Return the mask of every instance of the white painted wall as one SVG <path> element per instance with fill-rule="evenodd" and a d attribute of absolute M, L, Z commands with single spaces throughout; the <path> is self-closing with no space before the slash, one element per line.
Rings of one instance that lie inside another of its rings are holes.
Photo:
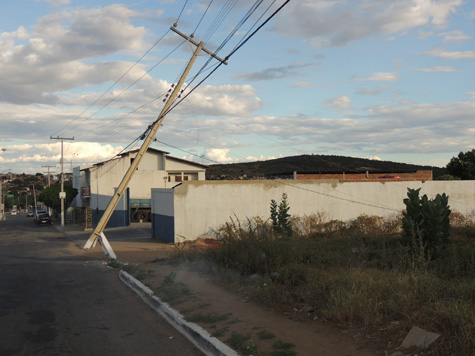
<path fill-rule="evenodd" d="M 260 216 L 266 220 L 270 214 L 270 201 L 273 199 L 279 202 L 283 193 L 287 194 L 290 207 L 289 214 L 302 216 L 323 212 L 328 218 L 346 221 L 353 219 L 363 214 L 387 217 L 400 213 L 405 207 L 403 199 L 407 197 L 407 188 L 422 188 L 420 195 L 426 194 L 432 199 L 438 194 L 446 193 L 449 197 L 449 201 L 452 211 L 458 211 L 465 215 L 475 215 L 475 181 L 442 181 L 412 182 L 389 182 L 383 183 L 371 182 L 340 183 L 336 181 L 306 180 L 273 180 L 271 181 L 188 181 L 174 189 L 174 212 L 176 241 L 186 239 L 192 240 L 207 234 L 211 228 L 215 228 L 236 217 L 243 221 L 248 217 Z"/>
<path fill-rule="evenodd" d="M 174 180 L 176 175 L 187 175 L 189 180 L 205 180 L 205 166 L 167 156 L 165 152 L 147 151 L 141 161 L 128 186 L 130 190 L 130 198 L 135 199 L 151 199 L 151 189 L 158 188 L 169 188 L 175 185 L 178 180 Z M 91 191 L 91 199 L 82 201 L 79 193 L 74 205 L 80 207 L 84 206 L 101 209 L 105 208 L 104 204 L 108 205 L 108 198 L 99 199 L 98 197 L 110 197 L 114 194 L 114 189 L 118 187 L 131 163 L 131 159 L 137 156 L 137 152 L 131 152 L 131 153 L 96 166 L 90 167 L 88 172 L 83 170 L 85 167 L 76 167 L 73 171 L 73 177 L 74 187 L 80 191 L 80 187 L 90 187 Z M 169 183 L 168 178 L 169 173 L 172 176 Z"/>

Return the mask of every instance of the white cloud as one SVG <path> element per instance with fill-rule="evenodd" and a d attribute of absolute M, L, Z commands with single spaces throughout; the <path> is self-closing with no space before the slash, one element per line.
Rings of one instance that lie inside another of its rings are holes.
<path fill-rule="evenodd" d="M 246 159 L 246 161 L 250 162 L 259 161 L 263 161 L 270 160 L 278 158 L 274 156 L 264 156 L 262 155 L 258 157 L 251 156 L 247 156 Z"/>
<path fill-rule="evenodd" d="M 327 100 L 325 103 L 327 108 L 334 109 L 340 109 L 344 110 L 347 109 L 351 109 L 351 99 L 347 96 L 340 96 Z"/>
<path fill-rule="evenodd" d="M 255 89 L 250 85 L 233 85 L 213 86 L 207 85 L 194 92 L 192 96 L 183 103 L 183 107 L 176 109 L 180 112 L 189 112 L 190 108 L 194 113 L 222 116 L 220 115 L 231 116 L 247 116 L 252 112 L 262 108 L 262 102 L 256 95 Z"/>
<path fill-rule="evenodd" d="M 350 42 L 375 35 L 386 35 L 403 34 L 407 31 L 418 27 L 431 28 L 443 28 L 447 25 L 450 16 L 463 4 L 462 0 L 433 1 L 429 0 L 408 0 L 388 1 L 372 0 L 360 1 L 346 0 L 338 1 L 316 0 L 303 0 L 290 3 L 286 9 L 286 16 L 277 17 L 276 30 L 287 36 L 305 39 L 314 46 L 325 47 L 342 46 Z"/>
<path fill-rule="evenodd" d="M 420 54 L 437 57 L 450 60 L 465 59 L 475 59 L 475 51 L 448 51 L 441 48 L 435 48 L 428 51 L 422 52 Z"/>
<path fill-rule="evenodd" d="M 437 36 L 444 36 L 444 38 L 443 43 L 447 43 L 462 42 L 471 39 L 472 37 L 463 33 L 462 31 L 450 31 L 452 32 L 447 32 L 441 33 Z"/>
<path fill-rule="evenodd" d="M 317 84 L 313 83 L 303 81 L 301 82 L 296 82 L 292 83 L 292 87 L 298 88 L 302 88 L 315 87 L 316 85 Z"/>
<path fill-rule="evenodd" d="M 96 57 L 107 55 L 122 51 L 136 51 L 145 48 L 144 36 L 145 28 L 131 25 L 131 19 L 137 14 L 122 5 L 113 5 L 102 8 L 75 10 L 69 9 L 47 15 L 41 18 L 30 34 L 22 27 L 11 33 L 2 33 L 0 40 L 0 78 L 0 96 L 4 102 L 24 104 L 31 103 L 41 103 L 54 104 L 58 102 L 57 92 L 74 88 L 80 85 L 98 84 L 117 79 L 117 72 L 123 72 L 130 67 L 131 63 L 102 61 L 95 63 L 89 60 Z M 123 80 L 132 80 L 134 76 L 138 76 L 140 66 Z"/>
<path fill-rule="evenodd" d="M 222 163 L 231 162 L 234 160 L 226 155 L 228 155 L 230 150 L 228 149 L 222 149 L 214 148 L 212 149 L 207 149 L 205 155 L 208 158 L 213 161 L 219 162 Z"/>
<path fill-rule="evenodd" d="M 61 154 L 61 143 L 56 141 L 51 143 L 39 144 L 7 145 L 7 149 L 0 157 L 0 163 L 7 164 L 17 167 L 21 167 L 25 163 L 30 163 L 34 162 L 43 164 L 54 165 L 59 165 Z M 104 144 L 87 142 L 65 141 L 64 146 L 64 154 L 65 170 L 70 172 L 70 163 L 74 166 L 83 165 L 90 165 L 113 158 L 118 153 L 122 150 L 121 146 L 114 147 L 108 144 Z M 31 171 L 27 173 L 37 173 Z"/>
<path fill-rule="evenodd" d="M 376 72 L 378 73 L 374 73 L 370 76 L 365 78 L 357 79 L 357 81 L 397 81 L 401 79 L 394 73 L 388 72 Z"/>
<path fill-rule="evenodd" d="M 413 68 L 412 70 L 416 71 L 425 72 L 430 72 L 428 73 L 437 72 L 454 72 L 457 70 L 453 67 L 441 66 L 435 66 L 437 67 L 425 68 Z"/>
<path fill-rule="evenodd" d="M 57 7 L 69 4 L 70 2 L 70 0 L 36 0 L 34 1 L 41 2 L 45 2 L 50 4 L 56 7 Z"/>
<path fill-rule="evenodd" d="M 371 157 L 366 157 L 367 159 L 379 161 L 384 161 L 378 156 L 369 156 Z"/>

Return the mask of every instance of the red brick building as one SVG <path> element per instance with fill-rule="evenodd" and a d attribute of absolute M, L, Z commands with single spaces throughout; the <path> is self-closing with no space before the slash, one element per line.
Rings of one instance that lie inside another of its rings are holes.
<path fill-rule="evenodd" d="M 294 179 L 337 179 L 341 182 L 373 182 L 402 181 L 429 181 L 433 180 L 433 174 L 432 170 L 402 171 L 372 171 L 368 170 L 366 171 L 352 171 L 348 172 L 334 171 L 304 171 L 300 172 L 296 171 L 292 174 Z"/>

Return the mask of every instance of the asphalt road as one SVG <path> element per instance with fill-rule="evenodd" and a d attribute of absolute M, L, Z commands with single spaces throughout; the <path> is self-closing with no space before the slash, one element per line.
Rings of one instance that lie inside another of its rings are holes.
<path fill-rule="evenodd" d="M 32 219 L 23 215 L 13 216 L 7 215 L 7 220 L 0 222 L 0 356 L 31 355 L 117 356 L 126 355 L 196 356 L 203 355 L 180 334 L 144 303 L 118 279 L 118 271 L 107 268 L 103 261 L 94 258 L 78 248 L 53 226 L 36 226 Z"/>

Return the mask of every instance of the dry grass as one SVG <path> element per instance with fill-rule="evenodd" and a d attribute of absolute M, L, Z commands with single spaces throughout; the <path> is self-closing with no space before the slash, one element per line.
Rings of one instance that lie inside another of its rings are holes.
<path fill-rule="evenodd" d="M 441 334 L 443 339 L 429 351 L 431 355 L 475 355 L 475 261 L 475 225 L 472 220 L 454 212 L 451 221 L 453 227 L 449 245 L 435 261 L 427 261 L 410 254 L 401 237 L 401 216 L 385 219 L 364 215 L 350 222 L 341 222 L 328 219 L 321 215 L 292 218 L 294 235 L 292 239 L 276 237 L 270 225 L 258 217 L 244 222 L 235 219 L 222 226 L 215 234 L 220 243 L 219 248 L 194 254 L 192 258 L 201 258 L 214 264 L 221 271 L 237 271 L 242 277 L 242 282 L 250 275 L 256 274 L 261 277 L 245 285 L 245 293 L 255 300 L 298 317 L 323 319 L 345 325 L 359 325 L 375 330 L 383 330 L 392 322 L 397 321 L 404 325 L 416 325 Z"/>

